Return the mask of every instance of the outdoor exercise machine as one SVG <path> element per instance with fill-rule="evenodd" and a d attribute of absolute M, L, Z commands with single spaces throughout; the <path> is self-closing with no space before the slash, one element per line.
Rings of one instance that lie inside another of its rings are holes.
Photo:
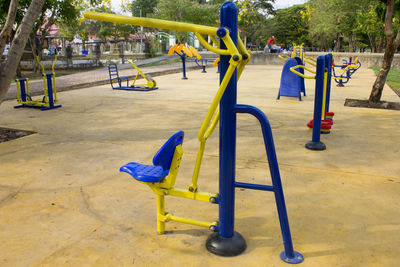
<path fill-rule="evenodd" d="M 90 19 L 148 27 L 193 32 L 205 48 L 220 55 L 220 85 L 200 129 L 198 137 L 200 143 L 191 184 L 187 190 L 174 188 L 174 184 L 180 163 L 182 152 L 183 132 L 179 131 L 172 136 L 157 153 L 153 159 L 153 165 L 146 165 L 132 162 L 122 166 L 120 170 L 128 173 L 135 179 L 148 185 L 157 196 L 157 229 L 160 234 L 164 233 L 166 221 L 174 221 L 208 227 L 215 231 L 206 241 L 206 248 L 214 254 L 224 256 L 233 256 L 241 254 L 247 247 L 245 240 L 240 234 L 234 231 L 234 218 L 235 188 L 244 188 L 274 192 L 285 250 L 280 255 L 282 260 L 289 263 L 298 263 L 303 261 L 303 255 L 293 250 L 293 246 L 277 160 L 270 123 L 264 113 L 255 107 L 236 103 L 237 95 L 237 82 L 245 66 L 251 58 L 238 34 L 237 27 L 238 10 L 233 2 L 226 2 L 221 6 L 220 15 L 221 19 L 220 28 L 163 20 L 122 16 L 92 12 L 85 12 L 84 16 Z M 247 113 L 256 117 L 261 125 L 273 186 L 244 183 L 235 181 L 236 127 L 236 113 Z M 219 163 L 219 194 L 214 194 L 198 192 L 197 182 L 206 141 L 212 133 L 219 121 L 220 158 Z M 165 211 L 165 199 L 166 195 L 211 202 L 219 205 L 219 221 L 211 223 L 175 216 Z M 204 39 L 203 35 L 209 35 L 215 46 L 211 45 Z"/>
<path fill-rule="evenodd" d="M 195 50 L 191 45 L 189 48 L 187 47 L 183 44 L 175 44 L 169 49 L 168 54 L 168 55 L 172 55 L 174 54 L 178 55 L 181 59 L 182 63 L 182 67 L 183 75 L 182 79 L 188 79 L 186 75 L 186 58 L 189 57 L 193 57 L 193 51 L 195 51 Z M 196 52 L 195 56 L 201 58 L 201 57 L 196 50 L 195 54 Z"/>
<path fill-rule="evenodd" d="M 345 85 L 350 79 L 353 74 L 361 67 L 361 63 L 358 59 L 358 57 L 357 56 L 353 63 L 352 61 L 352 57 L 350 57 L 349 60 L 350 61 L 344 60 L 344 64 L 340 65 L 335 65 L 333 60 L 332 65 L 333 77 L 335 81 L 339 87 L 344 87 L 344 83 Z M 337 75 L 335 71 L 335 68 L 340 68 L 340 73 Z"/>
<path fill-rule="evenodd" d="M 196 65 L 202 69 L 202 73 L 206 73 L 206 68 L 208 61 L 208 59 L 203 59 L 196 49 L 194 47 L 190 46 L 190 50 L 195 57 L 195 61 Z"/>
<path fill-rule="evenodd" d="M 128 61 L 134 69 L 136 69 L 137 73 L 131 85 L 129 85 L 129 76 L 119 76 L 118 68 L 116 64 L 112 62 L 108 64 L 109 78 L 112 89 L 117 90 L 143 91 L 149 91 L 159 89 L 156 86 L 156 82 L 149 74 L 145 74 L 135 65 L 133 61 L 130 60 Z M 144 84 L 136 84 L 137 78 L 138 80 L 139 75 L 143 77 L 147 82 Z M 115 82 L 116 82 L 118 86 L 115 86 Z M 126 81 L 126 85 L 122 84 Z"/>
<path fill-rule="evenodd" d="M 292 97 L 298 97 L 301 102 L 301 92 L 304 96 L 306 95 L 305 88 L 305 82 L 303 76 L 297 75 L 291 71 L 292 67 L 300 65 L 304 66 L 301 58 L 297 57 L 291 57 L 286 59 L 282 70 L 281 79 L 280 85 L 277 98 L 279 100 L 281 96 Z M 304 75 L 304 69 L 299 67 L 298 71 Z"/>
<path fill-rule="evenodd" d="M 301 76 L 305 79 L 316 79 L 315 87 L 314 110 L 313 119 L 306 125 L 312 130 L 312 140 L 305 145 L 307 149 L 314 150 L 326 150 L 326 145 L 320 141 L 320 133 L 329 133 L 332 126 L 334 113 L 329 111 L 330 96 L 331 78 L 332 74 L 331 70 L 332 60 L 332 54 L 317 57 L 316 71 L 313 71 L 300 64 L 296 66 L 291 67 L 290 70 L 297 75 Z M 307 76 L 297 70 L 298 68 L 302 68 L 316 75 Z"/>
<path fill-rule="evenodd" d="M 312 58 L 305 58 L 305 50 L 303 44 L 299 45 L 294 44 L 291 51 L 290 56 L 281 54 L 278 57 L 286 62 L 282 70 L 281 80 L 277 99 L 279 100 L 281 96 L 292 97 L 298 97 L 301 102 L 301 92 L 306 97 L 305 86 L 305 81 L 303 77 L 294 74 L 289 70 L 294 66 L 301 65 L 305 66 L 306 62 L 307 63 L 314 67 L 316 66 L 316 61 Z M 304 75 L 304 69 L 300 67 L 297 71 Z"/>
<path fill-rule="evenodd" d="M 36 60 L 41 67 L 41 72 L 43 80 L 44 95 L 42 99 L 33 100 L 30 94 L 29 87 L 29 78 L 22 78 L 16 79 L 17 93 L 17 102 L 21 105 L 14 106 L 14 108 L 28 107 L 35 108 L 40 108 L 42 111 L 58 108 L 62 106 L 58 102 L 56 90 L 55 70 L 54 70 L 57 60 L 57 54 L 55 54 L 54 60 L 52 66 L 52 73 L 46 73 L 43 65 L 40 61 L 38 56 L 36 56 Z"/>

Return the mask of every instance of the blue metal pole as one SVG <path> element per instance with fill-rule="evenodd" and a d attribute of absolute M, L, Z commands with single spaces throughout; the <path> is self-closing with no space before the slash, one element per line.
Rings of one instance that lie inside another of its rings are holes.
<path fill-rule="evenodd" d="M 27 96 L 25 84 L 26 82 L 26 78 L 22 79 L 18 79 L 18 80 L 20 84 L 20 88 L 21 98 L 22 102 L 26 102 L 27 100 L 26 101 Z"/>
<path fill-rule="evenodd" d="M 313 128 L 312 137 L 312 141 L 310 141 L 305 145 L 307 149 L 314 150 L 325 150 L 326 148 L 325 144 L 320 141 L 321 127 L 322 105 L 323 92 L 324 82 L 325 60 L 325 56 L 319 56 L 317 60 L 316 84 L 315 89 L 314 109 Z"/>
<path fill-rule="evenodd" d="M 240 234 L 234 231 L 235 182 L 235 164 L 236 142 L 236 115 L 234 109 L 237 97 L 237 72 L 235 71 L 220 102 L 220 134 L 219 187 L 219 221 L 218 232 L 213 233 L 206 242 L 206 246 L 209 251 L 215 254 L 223 256 L 235 256 L 241 254 L 247 247 L 245 240 Z M 219 37 L 224 36 L 227 32 L 225 28 L 229 29 L 230 37 L 236 46 L 238 33 L 237 28 L 237 21 L 238 11 L 236 5 L 232 2 L 226 2 L 221 6 L 220 13 L 221 27 L 218 31 Z M 220 55 L 220 82 L 222 81 L 228 69 L 231 56 Z M 226 49 L 225 43 L 221 42 L 221 49 Z"/>
<path fill-rule="evenodd" d="M 183 75 L 182 79 L 188 79 L 186 76 L 186 71 L 185 60 L 186 56 L 183 54 L 181 55 L 180 55 L 182 62 L 183 71 Z"/>
<path fill-rule="evenodd" d="M 288 263 L 293 263 L 293 264 L 302 262 L 305 258 L 298 252 L 293 250 L 293 246 L 287 212 L 284 197 L 276 153 L 273 138 L 271 126 L 266 116 L 262 111 L 255 107 L 247 105 L 235 105 L 235 113 L 247 113 L 256 117 L 260 123 L 263 135 L 266 152 L 273 186 L 241 183 L 236 182 L 235 185 L 238 187 L 253 189 L 257 190 L 272 191 L 275 193 L 275 198 L 281 229 L 282 236 L 285 250 L 280 255 L 282 260 Z"/>
<path fill-rule="evenodd" d="M 46 73 L 47 87 L 45 90 L 47 90 L 48 99 L 49 103 L 49 107 L 50 109 L 54 107 L 53 90 L 52 79 L 53 73 L 48 73 L 47 75 Z"/>

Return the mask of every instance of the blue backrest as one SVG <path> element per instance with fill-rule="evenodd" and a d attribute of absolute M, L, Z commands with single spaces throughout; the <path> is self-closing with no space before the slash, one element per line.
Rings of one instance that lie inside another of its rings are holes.
<path fill-rule="evenodd" d="M 170 137 L 167 141 L 159 150 L 156 154 L 153 159 L 153 164 L 157 166 L 161 166 L 164 170 L 169 170 L 175 150 L 175 146 L 182 145 L 184 137 L 184 133 L 183 131 L 179 131 Z"/>
<path fill-rule="evenodd" d="M 296 57 L 292 58 L 288 58 L 285 62 L 282 72 L 279 93 L 280 96 L 297 97 L 301 97 L 299 92 L 305 91 L 304 82 L 304 78 L 301 77 L 294 73 L 290 71 L 290 68 L 298 65 L 302 65 L 302 62 L 300 58 Z M 297 68 L 296 70 L 303 74 L 304 74 L 304 69 L 302 68 Z"/>
<path fill-rule="evenodd" d="M 114 63 L 109 63 L 108 67 L 109 71 L 109 74 L 111 79 L 119 77 L 118 76 L 118 69 L 116 64 Z"/>

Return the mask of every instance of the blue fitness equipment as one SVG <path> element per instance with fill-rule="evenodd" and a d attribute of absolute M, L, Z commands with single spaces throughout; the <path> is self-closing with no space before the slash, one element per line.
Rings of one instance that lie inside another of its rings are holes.
<path fill-rule="evenodd" d="M 316 70 L 315 72 L 301 65 L 297 65 L 290 68 L 291 72 L 306 79 L 315 79 L 316 81 L 315 87 L 314 108 L 314 115 L 312 120 L 306 125 L 313 130 L 312 140 L 306 144 L 306 148 L 313 150 L 325 150 L 326 148 L 325 144 L 320 141 L 320 133 L 330 133 L 330 130 L 333 124 L 333 119 L 334 113 L 329 111 L 330 94 L 332 73 L 332 54 L 326 54 L 328 55 L 318 57 L 316 63 Z M 316 76 L 306 76 L 298 71 L 298 68 L 307 70 L 313 74 Z"/>
<path fill-rule="evenodd" d="M 333 76 L 338 87 L 344 87 L 344 84 L 348 83 L 352 75 L 361 67 L 361 63 L 358 59 L 358 57 L 357 56 L 354 62 L 352 61 L 352 57 L 350 57 L 348 61 L 344 59 L 344 63 L 341 65 L 335 65 L 333 59 L 332 62 L 332 66 Z M 340 68 L 340 73 L 336 74 L 335 68 Z"/>
<path fill-rule="evenodd" d="M 183 44 L 177 45 L 179 44 L 175 44 L 169 49 L 168 54 L 169 55 L 175 54 L 179 56 L 181 59 L 182 63 L 182 67 L 183 75 L 182 79 L 188 79 L 186 75 L 186 58 L 188 57 L 192 57 L 193 55 L 192 51 L 192 47 L 188 48 Z"/>
<path fill-rule="evenodd" d="M 314 108 L 314 112 L 313 121 L 311 122 L 312 126 L 312 140 L 307 143 L 306 146 L 307 149 L 319 151 L 326 149 L 326 145 L 320 141 L 320 133 L 329 133 L 331 128 L 332 122 L 331 120 L 327 120 L 327 115 L 331 116 L 335 115 L 331 112 L 329 112 L 330 95 L 332 62 L 332 54 L 330 53 L 324 56 L 319 56 L 317 59 L 317 67 L 315 79 L 316 79 L 315 91 Z"/>
<path fill-rule="evenodd" d="M 108 67 L 110 84 L 113 90 L 117 90 L 140 91 L 149 91 L 158 89 L 158 87 L 156 87 L 156 82 L 152 78 L 147 76 L 142 72 L 140 70 L 132 61 L 129 61 L 133 68 L 137 69 L 137 74 L 133 81 L 132 85 L 129 85 L 129 77 L 127 76 L 120 76 L 118 70 L 118 68 L 116 64 L 112 62 L 108 64 Z M 146 84 L 136 85 L 135 84 L 136 81 L 139 75 L 140 75 L 146 80 Z M 126 81 L 126 85 L 122 84 Z M 115 84 L 116 82 L 117 86 Z"/>
<path fill-rule="evenodd" d="M 206 68 L 208 61 L 208 59 L 200 59 L 199 61 L 196 57 L 195 62 L 197 65 L 198 66 L 202 69 L 202 73 L 206 73 Z"/>
<path fill-rule="evenodd" d="M 281 259 L 288 263 L 299 263 L 303 261 L 303 256 L 294 250 L 290 230 L 276 154 L 270 124 L 264 113 L 257 108 L 249 105 L 237 104 L 237 81 L 244 67 L 248 63 L 250 56 L 243 43 L 238 37 L 238 9 L 233 2 L 228 1 L 221 6 L 220 15 L 221 19 L 220 28 L 215 28 L 178 22 L 163 21 L 155 19 L 118 16 L 93 12 L 85 12 L 84 16 L 87 18 L 142 26 L 195 32 L 198 39 L 206 48 L 220 55 L 220 87 L 208 112 L 199 133 L 200 148 L 198 152 L 202 152 L 201 146 L 206 144 L 201 139 L 206 139 L 215 127 L 219 117 L 220 148 L 219 159 L 219 195 L 201 194 L 191 185 L 187 191 L 171 187 L 177 173 L 183 151 L 181 147 L 183 140 L 183 132 L 179 131 L 170 138 L 153 159 L 153 165 L 145 165 L 138 163 L 128 163 L 120 169 L 129 173 L 137 180 L 150 186 L 157 195 L 157 209 L 163 210 L 161 216 L 163 220 L 158 221 L 161 231 L 165 222 L 171 220 L 210 227 L 216 231 L 209 236 L 206 242 L 206 248 L 212 253 L 222 256 L 233 256 L 241 254 L 247 247 L 246 242 L 242 236 L 234 230 L 235 188 L 243 188 L 266 191 L 270 191 L 274 193 L 280 224 L 284 247 L 284 251 L 280 254 Z M 236 144 L 236 113 L 247 113 L 256 117 L 260 123 L 262 131 L 271 175 L 272 185 L 265 185 L 237 182 L 235 178 Z M 169 194 L 180 197 L 190 195 L 191 199 L 206 200 L 219 205 L 219 219 L 217 224 L 209 224 L 171 215 L 164 212 L 164 196 Z M 208 44 L 201 34 L 207 34 L 212 37 L 215 44 L 219 44 L 220 49 Z M 219 102 L 219 110 L 213 119 L 214 114 Z M 219 37 L 219 41 L 214 37 Z"/>
<path fill-rule="evenodd" d="M 16 79 L 17 93 L 17 102 L 21 105 L 14 106 L 14 108 L 28 107 L 35 108 L 39 108 L 43 111 L 58 108 L 62 106 L 58 102 L 56 88 L 55 72 L 54 68 L 57 61 L 57 54 L 55 54 L 55 58 L 52 67 L 52 73 L 45 73 L 44 67 L 41 63 L 38 56 L 36 56 L 36 60 L 41 67 L 41 72 L 43 79 L 44 90 L 44 94 L 43 99 L 33 100 L 30 95 L 29 88 L 29 78 L 24 78 Z"/>
<path fill-rule="evenodd" d="M 304 78 L 294 73 L 289 70 L 294 66 L 303 65 L 303 60 L 299 57 L 292 57 L 286 59 L 282 72 L 280 86 L 277 99 L 280 99 L 281 96 L 294 97 L 298 97 L 301 102 L 301 92 L 306 96 L 305 89 L 305 85 Z M 298 68 L 298 71 L 304 75 L 304 68 Z"/>

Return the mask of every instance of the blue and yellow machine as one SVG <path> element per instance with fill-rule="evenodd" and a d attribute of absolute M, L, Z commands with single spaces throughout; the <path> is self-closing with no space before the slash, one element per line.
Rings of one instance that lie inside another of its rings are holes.
<path fill-rule="evenodd" d="M 320 151 L 326 149 L 326 145 L 320 140 L 320 133 L 330 133 L 330 130 L 333 124 L 333 119 L 334 113 L 329 111 L 330 97 L 331 88 L 332 70 L 331 66 L 332 64 L 332 55 L 330 53 L 324 56 L 319 56 L 316 61 L 316 70 L 314 71 L 301 64 L 291 67 L 290 71 L 296 75 L 306 79 L 315 79 L 314 115 L 312 120 L 307 125 L 307 127 L 313 130 L 312 135 L 312 140 L 308 142 L 305 146 L 307 149 Z M 299 72 L 299 69 L 307 70 L 313 75 L 304 75 L 304 72 Z"/>
<path fill-rule="evenodd" d="M 361 63 L 358 58 L 357 56 L 354 61 L 353 63 L 352 58 L 350 56 L 349 61 L 345 60 L 344 59 L 344 64 L 340 65 L 335 65 L 333 61 L 332 64 L 333 77 L 338 87 L 344 87 L 344 83 L 345 85 L 350 79 L 353 74 L 361 67 Z M 340 68 L 340 73 L 336 74 L 335 68 Z"/>
<path fill-rule="evenodd" d="M 201 56 L 197 53 L 196 49 L 191 46 L 189 48 L 187 47 L 183 44 L 175 44 L 169 49 L 168 54 L 168 55 L 172 55 L 174 54 L 178 55 L 181 59 L 182 63 L 182 67 L 183 75 L 182 79 L 188 79 L 186 75 L 186 58 L 195 56 L 197 58 L 201 58 Z"/>
<path fill-rule="evenodd" d="M 212 253 L 223 256 L 233 256 L 241 254 L 247 247 L 246 242 L 242 236 L 234 230 L 235 187 L 274 192 L 285 250 L 280 255 L 282 260 L 289 263 L 298 263 L 303 261 L 303 255 L 293 250 L 292 242 L 277 159 L 273 140 L 271 127 L 267 118 L 263 112 L 255 107 L 249 105 L 237 104 L 237 82 L 250 59 L 250 55 L 237 33 L 238 11 L 235 4 L 231 2 L 225 2 L 221 7 L 221 28 L 147 18 L 140 18 L 90 12 L 85 12 L 84 16 L 90 19 L 141 26 L 189 32 L 193 32 L 204 47 L 211 51 L 220 55 L 220 85 L 212 102 L 198 133 L 199 147 L 191 183 L 187 190 L 173 187 L 179 168 L 183 151 L 182 146 L 185 133 L 179 131 L 172 135 L 156 154 L 151 165 L 131 162 L 121 167 L 120 170 L 129 174 L 136 180 L 149 186 L 157 196 L 157 232 L 163 234 L 165 230 L 165 222 L 174 221 L 207 227 L 214 231 L 206 241 L 206 248 Z M 237 113 L 246 113 L 255 116 L 261 125 L 273 185 L 264 185 L 239 182 L 235 180 L 236 128 L 236 117 Z M 219 164 L 219 194 L 199 192 L 197 183 L 202 159 L 207 140 L 210 136 L 219 122 L 220 157 Z M 165 211 L 165 199 L 167 195 L 195 200 L 205 201 L 219 205 L 219 219 L 215 222 L 205 222 L 173 215 Z M 214 45 L 208 43 L 202 35 L 209 35 Z"/>
<path fill-rule="evenodd" d="M 57 54 L 55 54 L 54 61 L 52 65 L 52 73 L 46 73 L 43 65 L 40 61 L 38 56 L 36 56 L 36 60 L 41 67 L 42 77 L 43 77 L 44 95 L 42 99 L 35 100 L 31 97 L 29 89 L 29 78 L 24 78 L 16 79 L 17 93 L 17 102 L 21 105 L 14 106 L 14 108 L 29 107 L 36 108 L 40 108 L 42 111 L 58 108 L 62 106 L 58 102 L 56 89 L 55 70 L 54 70 L 57 60 Z"/>
<path fill-rule="evenodd" d="M 112 89 L 117 90 L 140 91 L 149 91 L 159 89 L 156 86 L 156 81 L 149 75 L 144 74 L 134 63 L 133 61 L 130 60 L 128 61 L 134 69 L 136 69 L 137 73 L 131 85 L 129 85 L 129 76 L 120 76 L 119 74 L 117 65 L 113 62 L 108 64 L 109 78 Z M 136 82 L 140 74 L 146 81 L 146 83 L 138 84 Z M 122 84 L 126 81 L 126 85 Z"/>
<path fill-rule="evenodd" d="M 314 59 L 305 57 L 305 50 L 303 44 L 299 45 L 293 44 L 292 50 L 290 55 L 278 55 L 279 58 L 285 61 L 281 77 L 281 81 L 277 99 L 279 100 L 281 96 L 294 97 L 298 97 L 301 102 L 301 92 L 306 97 L 305 85 L 304 77 L 293 74 L 290 70 L 293 66 L 301 65 L 305 66 L 306 62 L 315 67 L 316 63 Z M 298 71 L 304 75 L 304 69 L 299 67 Z"/>

